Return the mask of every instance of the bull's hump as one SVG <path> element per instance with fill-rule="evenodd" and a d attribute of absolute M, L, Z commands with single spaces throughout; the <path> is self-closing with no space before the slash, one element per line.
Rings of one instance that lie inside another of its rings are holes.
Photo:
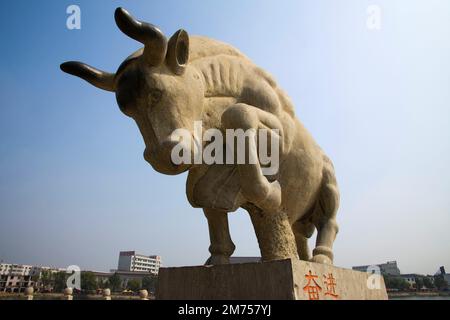
<path fill-rule="evenodd" d="M 264 80 L 257 72 L 256 66 L 243 54 L 237 49 L 225 43 L 204 37 L 190 37 L 190 63 L 201 72 L 205 87 L 205 97 L 233 97 L 237 99 L 241 97 L 246 80 L 251 79 L 259 79 Z"/>
<path fill-rule="evenodd" d="M 226 55 L 238 57 L 249 60 L 248 58 L 237 49 L 230 45 L 223 42 L 206 37 L 200 36 L 190 36 L 189 41 L 190 41 L 189 58 L 190 62 L 200 59 L 220 55 Z"/>

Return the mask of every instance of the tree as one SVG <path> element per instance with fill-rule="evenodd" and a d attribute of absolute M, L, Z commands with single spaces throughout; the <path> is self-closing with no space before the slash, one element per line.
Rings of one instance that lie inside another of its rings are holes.
<path fill-rule="evenodd" d="M 436 288 L 440 289 L 438 290 L 443 290 L 447 288 L 448 286 L 448 284 L 443 275 L 437 275 L 439 276 L 435 276 L 434 285 L 435 283 Z"/>
<path fill-rule="evenodd" d="M 95 275 L 91 272 L 85 271 L 86 272 L 81 272 L 81 288 L 84 290 L 88 291 L 92 291 L 97 289 L 97 283 Z"/>
<path fill-rule="evenodd" d="M 415 286 L 416 290 L 421 290 L 424 285 L 424 282 L 422 277 L 416 277 L 415 280 Z"/>
<path fill-rule="evenodd" d="M 116 273 L 114 273 L 110 278 L 109 276 L 108 283 L 112 292 L 116 292 L 120 290 L 121 288 L 121 284 L 122 282 L 120 276 Z"/>
<path fill-rule="evenodd" d="M 411 288 L 411 286 L 409 282 L 402 278 L 396 278 L 396 285 L 397 289 L 402 290 L 404 290 L 403 291 Z"/>
<path fill-rule="evenodd" d="M 67 286 L 66 283 L 68 276 L 69 275 L 65 272 L 61 271 L 62 272 L 56 272 L 58 273 L 54 274 L 54 290 L 58 292 L 62 292 L 66 287 Z"/>
<path fill-rule="evenodd" d="M 98 288 L 103 289 L 109 288 L 109 281 L 107 280 L 98 280 L 97 283 Z"/>
<path fill-rule="evenodd" d="M 410 288 L 410 284 L 405 280 L 402 278 L 392 276 L 384 275 L 384 277 L 386 288 L 390 289 L 405 290 L 409 289 Z"/>
<path fill-rule="evenodd" d="M 158 279 L 158 277 L 154 275 L 148 275 L 150 276 L 145 276 L 142 280 L 142 288 L 147 290 L 149 292 L 155 292 L 156 290 L 157 283 Z"/>
<path fill-rule="evenodd" d="M 31 276 L 31 281 L 33 281 L 35 283 L 39 282 L 40 278 L 40 275 L 39 274 Z"/>
<path fill-rule="evenodd" d="M 42 270 L 41 273 L 40 280 L 42 285 L 44 289 L 49 289 L 49 288 L 53 282 L 53 273 L 48 270 Z"/>
<path fill-rule="evenodd" d="M 423 283 L 425 287 L 429 289 L 433 289 L 434 287 L 433 281 L 431 281 L 431 280 L 428 276 L 423 278 Z"/>
<path fill-rule="evenodd" d="M 132 280 L 129 280 L 127 285 L 128 289 L 134 292 L 138 291 L 141 287 L 141 282 L 139 280 L 135 279 L 130 279 Z"/>

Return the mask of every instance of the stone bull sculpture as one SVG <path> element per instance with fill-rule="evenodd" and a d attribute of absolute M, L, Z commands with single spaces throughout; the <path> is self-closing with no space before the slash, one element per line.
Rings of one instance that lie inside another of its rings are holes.
<path fill-rule="evenodd" d="M 332 264 L 333 259 L 332 246 L 338 231 L 336 216 L 339 203 L 339 194 L 332 163 L 305 128 L 295 117 L 293 107 L 289 99 L 268 73 L 255 65 L 245 56 L 232 46 L 208 38 L 188 35 L 186 31 L 180 29 L 168 40 L 158 28 L 150 24 L 136 20 L 124 9 L 118 8 L 115 13 L 116 24 L 124 34 L 144 44 L 143 48 L 134 53 L 123 62 L 115 74 L 104 72 L 80 62 L 67 62 L 60 65 L 63 71 L 81 78 L 101 89 L 115 92 L 118 104 L 123 113 L 136 121 L 145 143 L 144 158 L 160 173 L 174 175 L 189 171 L 187 182 L 187 196 L 192 206 L 203 208 L 208 221 L 211 244 L 209 248 L 211 255 L 206 264 L 227 264 L 235 248 L 230 236 L 227 214 L 241 207 L 249 212 L 257 237 L 263 260 L 298 258 L 315 262 Z M 263 174 L 260 162 L 230 165 L 224 164 L 174 164 L 171 158 L 171 152 L 177 142 L 171 139 L 172 132 L 180 127 L 192 131 L 194 121 L 201 121 L 204 129 L 215 128 L 223 131 L 227 129 L 255 129 L 264 128 L 277 129 L 280 141 L 279 152 L 279 171 L 270 177 Z M 316 228 L 317 232 L 316 244 L 311 258 L 307 243 Z"/>

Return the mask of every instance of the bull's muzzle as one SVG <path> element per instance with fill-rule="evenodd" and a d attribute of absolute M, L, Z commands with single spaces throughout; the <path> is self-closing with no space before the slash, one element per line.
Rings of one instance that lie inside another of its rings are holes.
<path fill-rule="evenodd" d="M 156 146 L 146 147 L 144 154 L 144 159 L 157 171 L 164 174 L 171 175 L 176 175 L 182 173 L 186 171 L 191 167 L 191 163 L 175 164 L 172 160 L 172 151 L 179 142 L 169 141 L 171 140 L 167 140 Z"/>

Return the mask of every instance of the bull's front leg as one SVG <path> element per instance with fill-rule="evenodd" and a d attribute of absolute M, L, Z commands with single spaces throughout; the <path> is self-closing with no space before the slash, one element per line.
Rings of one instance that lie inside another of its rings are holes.
<path fill-rule="evenodd" d="M 263 260 L 273 260 L 289 258 L 298 258 L 294 236 L 289 221 L 287 214 L 281 210 L 282 196 L 279 181 L 269 182 L 262 172 L 258 158 L 252 163 L 237 164 L 242 196 L 252 205 L 247 210 L 249 211 L 258 241 Z M 226 109 L 221 117 L 223 128 L 230 129 L 241 129 L 245 131 L 252 129 L 279 129 L 280 150 L 281 154 L 283 150 L 283 129 L 280 122 L 276 116 L 255 107 L 244 104 L 236 104 Z M 252 145 L 255 149 L 256 144 L 252 144 L 251 137 L 249 137 L 245 144 L 245 153 L 248 155 L 252 153 L 256 153 L 256 150 L 251 151 Z"/>
<path fill-rule="evenodd" d="M 253 164 L 246 160 L 244 164 L 238 163 L 237 167 L 240 178 L 241 191 L 244 198 L 266 212 L 273 212 L 279 210 L 281 203 L 281 189 L 278 181 L 270 182 L 267 179 L 262 173 L 261 166 L 257 157 L 256 144 L 254 141 L 249 141 L 251 137 L 246 136 L 245 150 L 237 150 L 238 153 L 244 151 L 246 155 L 252 154 L 256 156 L 256 160 Z M 252 106 L 243 103 L 239 103 L 229 107 L 224 112 L 221 118 L 222 124 L 225 129 L 241 129 L 245 132 L 250 129 L 258 130 L 259 129 L 278 129 L 279 134 L 278 138 L 280 142 L 280 149 L 283 150 L 283 130 L 280 121 L 272 114 Z M 272 139 L 275 138 L 272 134 Z"/>
<path fill-rule="evenodd" d="M 235 249 L 235 246 L 231 239 L 229 231 L 228 218 L 228 214 L 226 211 L 214 209 L 208 209 L 204 208 L 204 213 L 208 221 L 209 232 L 211 244 L 209 250 L 211 254 L 210 258 L 206 261 L 205 265 L 211 265 L 228 264 L 230 256 L 231 256 Z"/>

